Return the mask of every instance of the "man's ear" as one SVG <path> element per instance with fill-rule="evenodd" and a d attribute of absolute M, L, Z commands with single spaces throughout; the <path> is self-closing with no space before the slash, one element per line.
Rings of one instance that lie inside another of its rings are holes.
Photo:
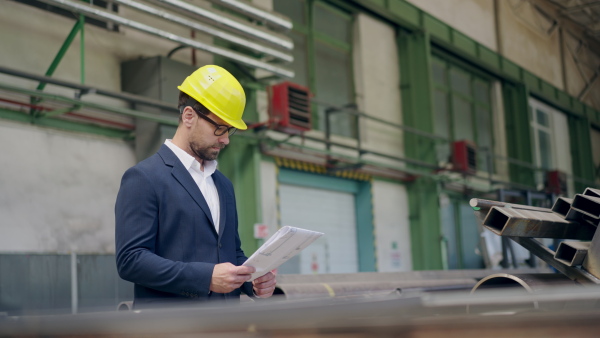
<path fill-rule="evenodd" d="M 182 121 L 185 126 L 190 127 L 195 123 L 196 114 L 192 107 L 188 106 L 186 106 L 183 111 L 182 114 Z"/>

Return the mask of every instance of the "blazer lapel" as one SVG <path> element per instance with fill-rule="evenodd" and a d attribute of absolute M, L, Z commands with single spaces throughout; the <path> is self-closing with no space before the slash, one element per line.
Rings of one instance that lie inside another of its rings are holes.
<path fill-rule="evenodd" d="M 189 194 L 196 203 L 207 216 L 211 225 L 213 232 L 215 228 L 211 213 L 206 201 L 196 183 L 193 179 L 190 174 L 177 157 L 167 146 L 163 144 L 158 152 L 167 166 L 171 166 L 173 168 L 171 172 L 173 176 L 183 187 Z"/>
<path fill-rule="evenodd" d="M 219 231 L 218 236 L 221 237 L 225 228 L 227 212 L 226 207 L 226 195 L 229 193 L 223 183 L 221 176 L 216 172 L 212 175 L 219 197 L 220 208 Z"/>

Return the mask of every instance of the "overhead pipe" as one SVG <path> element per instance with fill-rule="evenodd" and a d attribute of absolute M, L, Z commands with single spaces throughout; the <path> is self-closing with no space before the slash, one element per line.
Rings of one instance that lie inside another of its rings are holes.
<path fill-rule="evenodd" d="M 294 78 L 294 72 L 288 69 L 272 65 L 229 50 L 186 38 L 134 21 L 81 4 L 67 0 L 38 0 L 44 3 L 51 4 L 61 8 L 71 10 L 108 21 L 117 24 L 133 28 L 146 33 L 164 38 L 171 41 L 201 50 L 209 52 L 241 63 L 252 67 L 262 69 L 284 77 L 290 78 Z"/>
<path fill-rule="evenodd" d="M 166 125 L 176 126 L 178 125 L 177 118 L 158 115 L 130 109 L 110 106 L 100 104 L 91 102 L 85 102 L 75 99 L 68 98 L 58 95 L 45 93 L 43 92 L 24 89 L 15 87 L 1 83 L 0 84 L 0 90 L 5 90 L 30 96 L 31 97 L 39 97 L 41 98 L 71 105 L 75 105 L 102 111 L 110 112 L 130 117 L 144 119 L 149 121 L 156 122 Z"/>
<path fill-rule="evenodd" d="M 96 94 L 121 100 L 139 105 L 158 108 L 178 114 L 178 110 L 173 105 L 149 98 L 134 94 L 110 91 L 98 88 L 66 81 L 46 76 L 37 75 L 35 74 L 0 66 L 0 73 L 31 80 L 50 84 L 77 90 L 81 93 L 79 96 L 86 94 Z"/>
<path fill-rule="evenodd" d="M 570 221 L 564 219 L 555 213 L 521 209 L 503 208 L 494 206 L 490 210 L 483 223 L 484 226 L 496 234 L 502 236 L 545 238 L 572 239 L 589 240 L 593 237 L 596 229 L 594 226 Z"/>
<path fill-rule="evenodd" d="M 590 247 L 591 242 L 566 241 L 562 241 L 559 245 L 555 253 L 554 258 L 560 261 L 569 266 L 577 266 L 582 265 L 584 261 Z"/>
<path fill-rule="evenodd" d="M 292 29 L 293 25 L 291 21 L 281 15 L 259 8 L 248 2 L 236 0 L 208 0 L 211 2 L 231 9 L 235 11 L 264 22 L 269 26 L 277 29 L 281 29 L 288 31 Z"/>
<path fill-rule="evenodd" d="M 294 47 L 293 42 L 290 38 L 275 35 L 260 29 L 252 27 L 237 21 L 199 7 L 184 1 L 178 0 L 154 0 L 168 5 L 174 8 L 185 11 L 187 13 L 192 13 L 219 26 L 239 32 L 247 35 L 250 37 L 259 39 L 270 43 L 274 45 L 291 51 Z"/>
<path fill-rule="evenodd" d="M 293 56 L 266 46 L 261 45 L 235 35 L 215 29 L 214 28 L 167 12 L 132 0 L 112 0 L 115 2 L 138 10 L 190 28 L 222 39 L 245 47 L 257 52 L 266 54 L 287 62 L 293 62 Z"/>

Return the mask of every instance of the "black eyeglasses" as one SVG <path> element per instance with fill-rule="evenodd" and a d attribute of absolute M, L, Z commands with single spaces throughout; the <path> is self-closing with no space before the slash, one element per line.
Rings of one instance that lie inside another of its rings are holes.
<path fill-rule="evenodd" d="M 194 109 L 193 106 L 189 106 L 197 113 L 197 115 L 210 123 L 215 126 L 216 130 L 215 128 L 214 135 L 217 136 L 221 136 L 228 132 L 228 136 L 232 136 L 237 131 L 237 127 L 230 127 L 226 125 L 224 125 L 218 124 L 208 117 L 202 113 Z"/>

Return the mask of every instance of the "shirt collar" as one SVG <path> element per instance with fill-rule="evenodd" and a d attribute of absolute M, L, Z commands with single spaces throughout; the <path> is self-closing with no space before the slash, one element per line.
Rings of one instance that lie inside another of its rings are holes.
<path fill-rule="evenodd" d="M 164 144 L 171 149 L 181 162 L 188 171 L 193 168 L 195 163 L 196 165 L 197 171 L 201 172 L 199 162 L 195 158 L 179 147 L 173 143 L 171 139 L 166 139 Z M 209 176 L 213 174 L 216 170 L 218 162 L 216 160 L 208 161 L 204 160 L 204 176 Z"/>

